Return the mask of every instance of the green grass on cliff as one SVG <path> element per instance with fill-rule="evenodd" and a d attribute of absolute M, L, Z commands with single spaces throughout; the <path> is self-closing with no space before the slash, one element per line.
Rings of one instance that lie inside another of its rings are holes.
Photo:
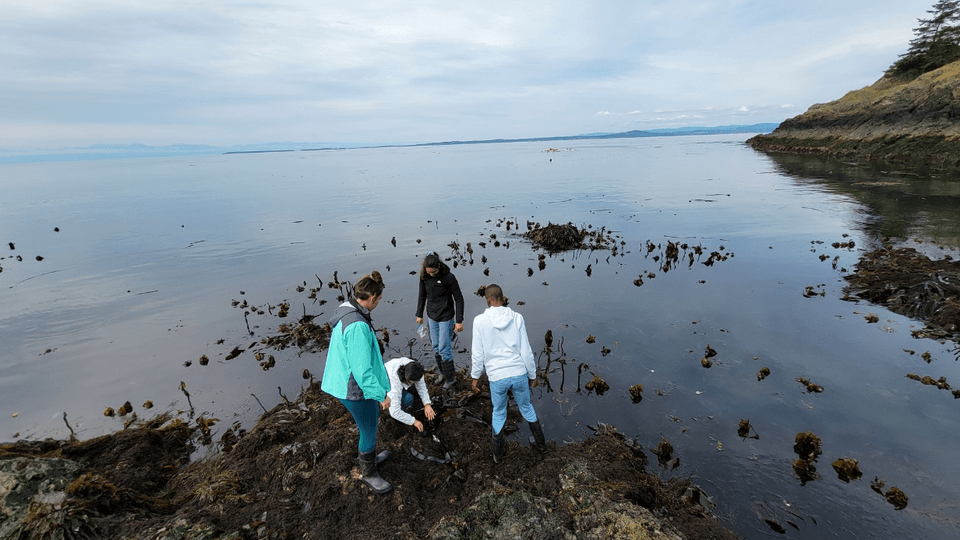
<path fill-rule="evenodd" d="M 799 116 L 786 120 L 770 134 L 756 136 L 747 141 L 753 147 L 764 151 L 826 155 L 841 159 L 884 162 L 907 168 L 923 170 L 960 171 L 960 60 L 907 81 L 886 75 L 872 85 L 846 94 L 842 98 L 828 103 L 815 105 Z"/>
<path fill-rule="evenodd" d="M 852 110 L 867 108 L 880 105 L 886 100 L 900 99 L 905 98 L 912 99 L 921 98 L 936 89 L 946 86 L 952 87 L 955 100 L 960 98 L 960 60 L 927 73 L 908 81 L 888 76 L 884 76 L 872 85 L 858 90 L 850 91 L 838 100 L 824 104 L 815 105 L 811 110 L 815 109 L 818 115 L 837 113 L 848 113 Z"/>

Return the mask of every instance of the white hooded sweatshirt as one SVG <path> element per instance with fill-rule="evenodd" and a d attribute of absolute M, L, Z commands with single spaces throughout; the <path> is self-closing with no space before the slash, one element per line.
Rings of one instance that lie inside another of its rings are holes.
<path fill-rule="evenodd" d="M 472 362 L 471 377 L 477 380 L 485 370 L 489 381 L 494 381 L 526 374 L 528 379 L 532 380 L 536 378 L 536 367 L 523 316 L 507 307 L 497 306 L 488 308 L 474 319 L 472 333 Z"/>

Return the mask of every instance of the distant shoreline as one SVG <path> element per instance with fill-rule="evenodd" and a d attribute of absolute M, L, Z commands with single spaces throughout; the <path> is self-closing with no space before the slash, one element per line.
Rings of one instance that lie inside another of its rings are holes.
<path fill-rule="evenodd" d="M 560 136 L 505 139 L 461 140 L 406 144 L 312 143 L 279 142 L 222 147 L 198 145 L 184 145 L 152 146 L 140 144 L 116 145 L 100 145 L 88 147 L 22 151 L 18 150 L 0 149 L 0 165 L 52 162 L 150 158 L 155 157 L 181 157 L 215 155 L 230 155 L 354 149 L 367 148 L 405 148 L 437 146 L 530 142 L 547 142 L 621 139 L 655 137 L 691 136 L 737 134 L 764 134 L 772 132 L 779 123 L 760 123 L 747 125 L 728 125 L 712 127 L 692 127 L 630 131 L 614 133 L 597 133 Z"/>

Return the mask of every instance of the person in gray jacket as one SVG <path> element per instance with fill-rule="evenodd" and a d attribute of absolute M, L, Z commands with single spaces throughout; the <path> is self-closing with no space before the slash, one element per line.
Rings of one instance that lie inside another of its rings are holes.
<path fill-rule="evenodd" d="M 390 407 L 390 380 L 384 365 L 380 348 L 370 314 L 379 305 L 385 285 L 379 272 L 375 271 L 362 277 L 353 287 L 353 298 L 342 303 L 329 321 L 332 330 L 320 389 L 339 400 L 354 418 L 359 432 L 358 451 L 359 469 L 363 481 L 377 493 L 387 493 L 393 486 L 379 475 L 376 465 L 389 455 L 388 451 L 376 454 L 377 431 L 379 411 Z"/>
<path fill-rule="evenodd" d="M 498 285 L 492 284 L 485 287 L 484 296 L 488 306 L 483 313 L 475 317 L 473 325 L 471 375 L 473 379 L 472 388 L 477 392 L 479 378 L 485 371 L 488 378 L 493 409 L 491 425 L 493 430 L 493 461 L 499 464 L 505 452 L 505 435 L 503 431 L 507 413 L 508 391 L 512 393 L 522 415 L 529 425 L 532 433 L 531 442 L 539 452 L 547 451 L 543 431 L 531 401 L 529 384 L 536 380 L 536 367 L 523 316 L 506 306 L 502 290 Z"/>

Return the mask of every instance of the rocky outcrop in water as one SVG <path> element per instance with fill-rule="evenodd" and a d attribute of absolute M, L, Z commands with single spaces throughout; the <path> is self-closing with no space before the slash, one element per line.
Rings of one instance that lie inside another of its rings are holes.
<path fill-rule="evenodd" d="M 746 142 L 760 151 L 819 154 L 846 160 L 886 162 L 910 168 L 951 171 L 960 170 L 960 60 L 929 72 L 909 81 L 885 76 L 872 85 L 849 93 L 836 101 L 815 105 L 799 116 L 786 120 L 772 133 L 753 137 Z"/>

